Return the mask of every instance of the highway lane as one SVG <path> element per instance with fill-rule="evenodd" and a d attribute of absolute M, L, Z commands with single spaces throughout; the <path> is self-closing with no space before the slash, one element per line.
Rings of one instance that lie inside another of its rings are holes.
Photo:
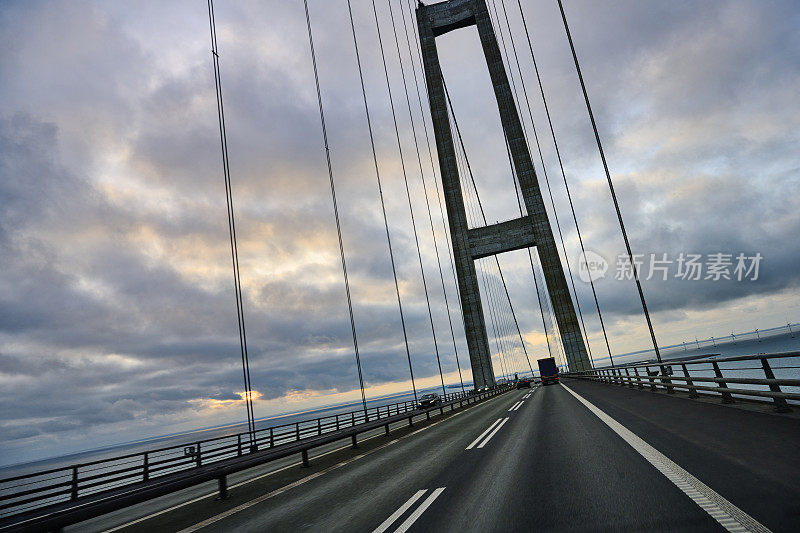
<path fill-rule="evenodd" d="M 442 465 L 451 463 L 475 437 L 497 418 L 496 413 L 505 412 L 528 391 L 514 391 L 467 409 L 456 411 L 440 421 L 434 420 L 434 424 L 414 428 L 414 434 L 403 435 L 399 430 L 389 438 L 383 437 L 361 446 L 370 456 L 343 456 L 339 462 L 312 461 L 312 468 L 304 470 L 311 476 L 319 474 L 318 467 L 330 468 L 347 461 L 353 461 L 333 471 L 316 477 L 299 486 L 274 496 L 206 527 L 201 530 L 287 531 L 298 528 L 315 528 L 321 531 L 370 531 L 395 510 L 396 495 L 405 490 L 410 495 L 418 490 L 416 485 L 438 472 Z M 178 531 L 280 489 L 283 485 L 269 477 L 231 491 L 231 500 L 222 502 L 207 498 L 198 502 L 132 525 L 121 531 Z M 455 448 L 449 444 L 454 439 L 465 443 Z M 369 447 L 377 445 L 385 448 Z"/>
<path fill-rule="evenodd" d="M 800 522 L 800 417 L 795 413 L 787 415 L 772 414 L 769 405 L 759 411 L 723 405 L 716 399 L 705 401 L 689 400 L 685 394 L 670 395 L 580 380 L 567 380 L 568 386 L 679 464 L 743 510 L 774 531 L 796 531 Z"/>
<path fill-rule="evenodd" d="M 454 415 L 399 439 L 389 440 L 369 450 L 366 457 L 350 457 L 319 470 L 287 489 L 262 488 L 226 502 L 205 501 L 134 525 L 130 530 L 239 531 L 399 531 L 602 530 L 723 531 L 722 526 L 680 489 L 608 425 L 562 386 L 550 386 L 531 391 L 515 391 Z M 731 501 L 767 525 L 767 517 L 733 493 Z M 717 491 L 724 489 L 706 479 L 703 473 L 691 471 Z M 769 525 L 776 531 L 792 530 L 773 520 Z M 603 391 L 593 391 L 596 401 L 604 397 Z M 650 395 L 646 392 L 630 391 L 641 395 L 633 403 Z M 681 465 L 684 456 L 671 455 Z M 583 385 L 571 383 L 577 391 Z"/>
<path fill-rule="evenodd" d="M 521 408 L 507 428 L 505 436 L 484 449 L 467 452 L 458 467 L 444 470 L 430 485 L 447 487 L 435 504 L 420 517 L 413 531 L 503 531 L 514 530 L 587 531 L 608 530 L 631 531 L 723 530 L 720 526 L 630 447 L 626 445 L 594 415 L 581 405 L 559 385 L 539 388 L 526 408 Z"/>
<path fill-rule="evenodd" d="M 118 531 L 164 513 L 174 512 L 185 506 L 214 500 L 217 494 L 217 482 L 205 483 L 113 512 L 64 528 L 65 532 L 93 533 Z M 294 481 L 301 464 L 298 456 L 288 456 L 230 476 L 228 482 L 231 491 L 242 492 L 247 485 L 266 478 L 278 484 L 282 483 L 287 484 Z M 321 459 L 330 457 L 334 459 L 343 456 L 351 455 L 349 441 L 342 440 L 315 448 L 309 451 L 310 460 L 316 465 Z M 380 428 L 359 435 L 359 442 L 364 446 L 384 437 L 384 429 Z M 392 431 L 402 433 L 407 425 L 405 421 L 389 425 Z"/>

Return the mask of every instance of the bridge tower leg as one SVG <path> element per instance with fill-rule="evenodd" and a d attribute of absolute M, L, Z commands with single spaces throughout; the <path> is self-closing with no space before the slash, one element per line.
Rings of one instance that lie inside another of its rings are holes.
<path fill-rule="evenodd" d="M 569 369 L 575 371 L 590 370 L 590 364 L 537 179 L 487 8 L 485 0 L 450 0 L 417 8 L 417 19 L 430 107 L 450 229 L 466 334 L 475 386 L 493 385 L 495 381 L 474 261 L 479 258 L 536 245 L 541 260 L 544 276 L 565 350 Z M 510 221 L 477 228 L 468 228 L 442 76 L 435 39 L 444 33 L 473 25 L 477 27 L 495 94 L 502 124 L 526 207 L 527 215 Z"/>

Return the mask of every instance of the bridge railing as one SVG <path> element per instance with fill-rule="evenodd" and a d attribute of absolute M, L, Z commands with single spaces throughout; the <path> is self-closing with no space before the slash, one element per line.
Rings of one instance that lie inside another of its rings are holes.
<path fill-rule="evenodd" d="M 773 402 L 777 412 L 788 412 L 792 410 L 790 405 L 800 405 L 800 351 L 737 356 L 676 359 L 666 360 L 661 363 L 653 362 L 628 364 L 579 372 L 564 373 L 565 376 L 627 386 L 633 388 L 659 390 L 674 393 L 676 389 L 687 392 L 691 399 L 710 395 L 720 397 L 723 403 L 734 403 L 737 399 Z"/>
<path fill-rule="evenodd" d="M 141 483 L 253 453 L 262 450 L 275 448 L 378 421 L 397 417 L 402 414 L 420 412 L 413 400 L 399 402 L 258 429 L 254 433 L 246 432 L 200 440 L 92 461 L 72 464 L 66 466 L 0 479 L 0 519 L 124 487 Z M 474 397 L 471 393 L 458 392 L 443 395 L 443 404 Z"/>

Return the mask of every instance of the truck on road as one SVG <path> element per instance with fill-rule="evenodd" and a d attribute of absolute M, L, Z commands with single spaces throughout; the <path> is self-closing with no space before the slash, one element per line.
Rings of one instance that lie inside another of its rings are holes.
<path fill-rule="evenodd" d="M 559 380 L 558 369 L 554 358 L 548 358 L 540 359 L 537 361 L 540 373 L 541 380 L 543 385 L 554 383 L 558 384 Z"/>

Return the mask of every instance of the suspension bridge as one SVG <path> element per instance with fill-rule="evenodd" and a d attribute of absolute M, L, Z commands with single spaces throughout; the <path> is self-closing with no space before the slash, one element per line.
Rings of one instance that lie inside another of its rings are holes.
<path fill-rule="evenodd" d="M 574 225 L 582 253 L 586 251 L 521 1 L 457 0 L 427 4 L 388 0 L 390 27 L 380 22 L 375 0 L 370 3 L 394 132 L 441 387 L 437 403 L 420 407 L 401 289 L 374 132 L 375 109 L 364 83 L 363 46 L 349 0 L 350 34 L 359 72 L 364 126 L 368 135 L 413 400 L 368 405 L 348 268 L 348 249 L 343 234 L 314 37 L 314 5 L 303 4 L 334 218 L 361 407 L 270 427 L 258 422 L 254 409 L 220 62 L 213 1 L 207 0 L 216 93 L 247 426 L 247 431 L 0 479 L 0 530 L 134 531 L 139 530 L 356 531 L 669 530 L 792 531 L 800 521 L 800 462 L 797 458 L 800 351 L 721 356 L 708 348 L 689 353 L 686 344 L 670 346 L 662 357 L 562 1 L 557 2 L 582 93 L 652 345 L 645 358 L 621 353 L 616 363 L 593 281 L 589 280 L 595 310 L 581 309 L 563 235 Z M 517 210 L 504 221 L 488 221 L 458 119 L 440 64 L 436 38 L 453 31 L 476 31 L 491 81 L 507 152 L 509 183 L 517 198 Z M 548 348 L 545 354 L 529 354 L 498 255 L 525 249 Z M 570 210 L 558 212 L 531 109 L 531 98 L 540 98 L 546 113 L 545 135 L 553 141 Z M 554 356 L 563 370 L 561 385 L 543 387 L 536 382 L 535 359 Z M 448 323 L 447 338 L 436 337 L 432 293 L 442 293 Z M 436 254 L 436 278 L 428 279 L 419 242 L 429 233 Z M 603 349 L 589 346 L 584 314 L 596 313 L 602 330 Z M 441 368 L 444 357 L 456 360 L 460 387 L 449 391 Z M 418 174 L 426 198 L 423 212 L 415 211 L 410 181 Z M 390 81 L 388 54 L 396 54 L 402 84 L 400 92 Z M 397 122 L 402 115 L 410 121 L 412 154 Z M 532 388 L 516 389 L 514 376 L 527 373 L 533 380 Z M 531 60 L 536 75 L 526 83 L 520 57 Z M 469 353 L 457 351 L 459 316 Z M 516 35 L 509 20 L 518 17 L 525 31 Z M 457 287 L 455 302 L 448 298 L 447 283 Z"/>

